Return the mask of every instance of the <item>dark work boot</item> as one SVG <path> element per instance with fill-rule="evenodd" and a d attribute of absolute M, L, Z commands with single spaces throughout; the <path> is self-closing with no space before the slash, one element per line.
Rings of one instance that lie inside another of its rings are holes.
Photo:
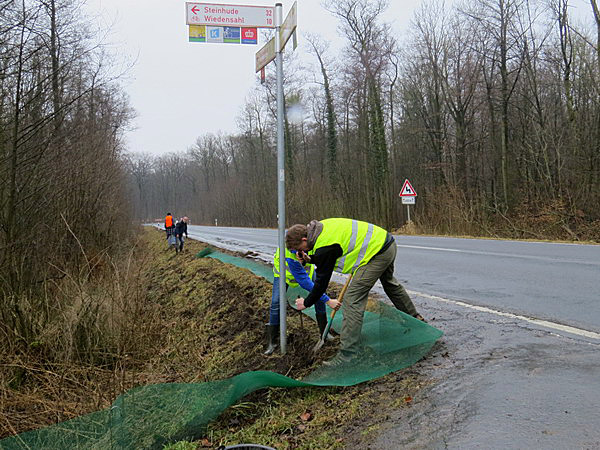
<path fill-rule="evenodd" d="M 277 347 L 278 339 L 279 339 L 280 329 L 279 325 L 272 325 L 266 324 L 267 338 L 267 343 L 268 345 L 266 351 L 262 354 L 266 355 L 270 355 L 274 352 Z"/>
<path fill-rule="evenodd" d="M 319 336 L 322 337 L 328 322 L 328 319 L 326 313 L 316 313 L 316 320 L 318 325 L 319 331 Z M 334 337 L 329 332 L 325 340 L 330 341 L 334 339 Z"/>

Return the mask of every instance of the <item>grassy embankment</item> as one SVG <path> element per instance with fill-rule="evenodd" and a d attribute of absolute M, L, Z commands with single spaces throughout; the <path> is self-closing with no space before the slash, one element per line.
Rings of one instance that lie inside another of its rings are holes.
<path fill-rule="evenodd" d="M 271 292 L 271 283 L 246 271 L 209 258 L 196 259 L 192 256 L 205 247 L 200 243 L 188 241 L 184 254 L 177 255 L 167 250 L 163 233 L 147 229 L 137 258 L 140 268 L 138 279 L 140 306 L 132 321 L 136 323 L 129 332 L 136 345 L 104 367 L 78 365 L 64 371 L 60 380 L 43 372 L 43 364 L 28 373 L 27 381 L 12 387 L 2 384 L 4 395 L 9 391 L 13 404 L 1 409 L 8 425 L 3 434 L 37 427 L 109 406 L 117 395 L 133 386 L 164 382 L 201 382 L 225 378 L 250 370 L 271 370 L 298 378 L 308 373 L 324 359 L 336 353 L 335 345 L 326 346 L 314 361 L 310 350 L 319 337 L 314 322 L 291 312 L 288 316 L 289 344 L 287 356 L 263 357 L 264 329 Z M 378 380 L 347 388 L 266 389 L 253 393 L 226 411 L 208 427 L 204 437 L 195 443 L 177 443 L 172 448 L 214 447 L 246 442 L 268 445 L 278 448 L 360 448 L 378 428 L 391 408 L 410 407 L 411 401 L 424 383 L 416 369 L 407 369 Z M 10 412 L 21 411 L 22 421 L 11 417 Z"/>

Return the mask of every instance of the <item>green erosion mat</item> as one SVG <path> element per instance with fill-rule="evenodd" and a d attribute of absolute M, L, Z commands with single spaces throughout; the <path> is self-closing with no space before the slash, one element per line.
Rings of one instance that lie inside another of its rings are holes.
<path fill-rule="evenodd" d="M 387 305 L 377 303 L 373 310 L 365 312 L 362 336 L 364 350 L 360 358 L 347 365 L 333 368 L 320 367 L 302 380 L 296 380 L 270 371 L 256 371 L 243 373 L 228 379 L 202 383 L 167 383 L 143 386 L 132 389 L 117 398 L 110 408 L 38 430 L 26 432 L 16 436 L 0 440 L 0 449 L 40 448 L 49 449 L 88 448 L 92 449 L 161 448 L 164 444 L 186 439 L 192 440 L 201 436 L 207 424 L 216 418 L 228 407 L 252 392 L 266 387 L 349 386 L 377 378 L 412 365 L 423 357 L 441 336 L 442 332 Z M 273 275 L 271 268 L 259 263 L 225 254 L 202 252 L 199 257 L 207 256 L 243 268 L 272 281 Z M 300 288 L 288 289 L 287 298 L 290 303 L 299 295 L 303 296 L 307 293 Z M 339 332 L 341 328 L 343 309 L 335 317 L 332 328 Z M 305 311 L 307 315 L 314 317 L 313 307 Z"/>

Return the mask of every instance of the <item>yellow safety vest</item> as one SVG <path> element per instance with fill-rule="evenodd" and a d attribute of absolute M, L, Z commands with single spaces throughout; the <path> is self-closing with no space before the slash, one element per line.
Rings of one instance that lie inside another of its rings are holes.
<path fill-rule="evenodd" d="M 286 248 L 285 250 L 286 260 L 286 283 L 291 287 L 297 287 L 298 285 L 293 275 L 289 269 L 287 258 L 291 258 L 297 260 L 296 255 Z M 278 247 L 274 255 L 273 272 L 275 278 L 280 277 L 279 268 L 279 249 Z M 308 276 L 312 279 L 315 268 L 315 265 L 308 265 L 303 268 L 307 271 Z"/>
<path fill-rule="evenodd" d="M 342 248 L 343 254 L 336 262 L 335 271 L 343 273 L 353 273 L 358 268 L 368 263 L 374 255 L 380 251 L 384 244 L 386 239 L 387 233 L 385 229 L 369 223 L 352 219 L 340 218 L 322 219 L 323 228 L 315 243 L 314 248 L 308 253 L 311 255 L 320 248 L 335 244 L 339 244 Z"/>

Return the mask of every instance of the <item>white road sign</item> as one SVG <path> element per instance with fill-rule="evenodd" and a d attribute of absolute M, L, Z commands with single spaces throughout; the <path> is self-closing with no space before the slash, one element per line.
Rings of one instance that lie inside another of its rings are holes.
<path fill-rule="evenodd" d="M 207 3 L 194 3 L 188 2 L 186 5 L 186 21 L 188 25 L 230 26 L 237 27 L 249 27 L 274 28 L 274 7 L 262 6 L 234 5 Z"/>
<path fill-rule="evenodd" d="M 404 196 L 400 198 L 402 199 L 402 204 L 411 205 L 417 204 L 416 203 L 416 197 L 408 197 Z"/>

